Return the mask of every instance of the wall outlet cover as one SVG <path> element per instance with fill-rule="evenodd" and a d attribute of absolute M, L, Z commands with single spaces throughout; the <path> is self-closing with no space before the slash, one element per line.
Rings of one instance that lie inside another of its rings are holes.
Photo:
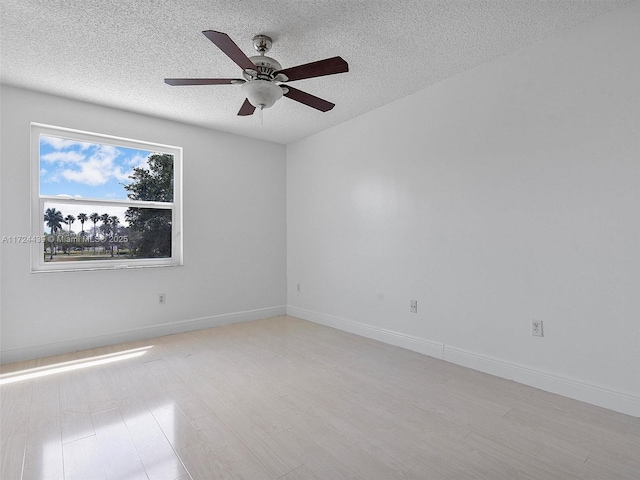
<path fill-rule="evenodd" d="M 410 303 L 410 312 L 413 313 L 417 313 L 417 300 L 411 300 Z"/>
<path fill-rule="evenodd" d="M 535 336 L 543 337 L 543 322 L 540 320 L 532 320 L 531 327 L 531 334 Z"/>

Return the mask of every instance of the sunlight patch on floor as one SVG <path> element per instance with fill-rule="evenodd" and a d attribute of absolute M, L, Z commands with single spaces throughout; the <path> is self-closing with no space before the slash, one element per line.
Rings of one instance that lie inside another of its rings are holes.
<path fill-rule="evenodd" d="M 30 379 L 42 377 L 59 373 L 77 370 L 94 366 L 107 364 L 142 356 L 153 347 L 152 345 L 123 351 L 81 359 L 49 365 L 0 375 L 0 385 L 8 384 Z"/>

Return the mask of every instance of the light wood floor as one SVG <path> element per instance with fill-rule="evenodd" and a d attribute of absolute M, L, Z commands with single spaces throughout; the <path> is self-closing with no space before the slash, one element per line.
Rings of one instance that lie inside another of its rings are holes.
<path fill-rule="evenodd" d="M 612 412 L 350 334 L 289 317 L 274 318 L 3 366 L 3 381 L 13 381 L 1 386 L 1 479 L 25 479 L 155 479 L 176 480 L 199 479 L 365 480 L 422 479 L 640 479 L 640 419 Z M 50 373 L 45 367 L 65 367 L 72 370 L 33 378 L 24 375 Z"/>

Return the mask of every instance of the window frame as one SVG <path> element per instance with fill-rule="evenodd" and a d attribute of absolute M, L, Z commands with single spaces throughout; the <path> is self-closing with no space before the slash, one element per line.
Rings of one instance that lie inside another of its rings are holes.
<path fill-rule="evenodd" d="M 111 270 L 137 268 L 178 266 L 183 265 L 182 182 L 182 171 L 183 151 L 182 147 L 168 145 L 73 129 L 32 122 L 30 128 L 31 152 L 31 273 L 100 270 Z M 173 156 L 173 202 L 164 202 L 129 200 L 114 200 L 83 197 L 70 197 L 40 194 L 40 135 L 49 136 L 90 143 L 137 149 L 162 154 L 169 154 Z M 171 257 L 157 258 L 118 258 L 101 260 L 44 262 L 44 240 L 49 234 L 45 231 L 43 218 L 45 202 L 54 202 L 60 204 L 129 207 L 168 209 L 172 211 Z"/>

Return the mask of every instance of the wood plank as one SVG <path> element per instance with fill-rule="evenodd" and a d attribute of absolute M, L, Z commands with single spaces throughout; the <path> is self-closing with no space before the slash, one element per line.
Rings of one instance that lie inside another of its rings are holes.
<path fill-rule="evenodd" d="M 327 479 L 356 480 L 363 480 L 363 478 L 357 474 L 334 456 L 311 439 L 294 429 L 281 432 L 273 437 L 274 441 L 280 444 L 303 462 L 302 466 L 315 474 L 318 478 Z M 295 473 L 299 468 L 288 474 L 291 478 L 295 478 Z"/>
<path fill-rule="evenodd" d="M 169 442 L 176 451 L 190 446 L 201 441 L 201 438 L 196 430 L 178 407 L 172 402 L 161 405 L 156 405 L 149 408 L 152 414 L 163 433 Z"/>
<path fill-rule="evenodd" d="M 130 435 L 147 474 L 149 480 L 172 480 L 187 473 L 182 463 L 150 411 L 145 406 L 135 406 L 121 412 Z"/>
<path fill-rule="evenodd" d="M 66 443 L 96 434 L 95 433 L 91 417 L 91 410 L 89 404 L 87 389 L 84 380 L 84 376 L 82 372 L 77 371 L 75 372 L 69 372 L 60 376 L 59 383 L 59 398 L 61 421 L 61 435 L 63 443 Z"/>
<path fill-rule="evenodd" d="M 232 403 L 225 399 L 224 394 L 213 385 L 200 385 L 192 387 L 200 393 L 201 399 L 225 425 L 247 448 L 258 460 L 270 474 L 276 478 L 288 473 L 302 464 L 296 459 L 291 457 L 290 453 L 272 442 L 270 436 L 265 433 L 249 418 L 243 412 L 236 409 Z"/>
<path fill-rule="evenodd" d="M 345 436 L 343 432 L 332 428 L 305 413 L 298 411 L 291 411 L 284 415 L 296 431 L 304 431 L 311 435 L 315 442 L 363 478 L 370 479 L 390 480 L 402 478 L 403 472 L 395 469 L 385 464 L 370 450 L 359 443 L 353 443 L 352 439 Z"/>
<path fill-rule="evenodd" d="M 192 480 L 236 480 L 240 479 L 263 480 L 270 480 L 276 478 L 268 474 L 266 470 L 249 451 L 244 445 L 239 442 L 237 444 L 228 446 L 221 449 L 214 449 L 206 443 L 199 443 L 178 451 L 184 463 Z"/>
<path fill-rule="evenodd" d="M 279 478 L 279 480 L 322 480 L 322 477 L 315 474 L 305 465 L 301 465 L 300 467 L 289 473 Z M 328 476 L 324 478 L 329 478 Z M 335 478 L 334 476 L 330 478 Z"/>
<path fill-rule="evenodd" d="M 117 408 L 92 414 L 92 418 L 96 434 L 97 443 L 107 479 L 112 480 L 126 479 L 131 480 L 147 480 L 147 476 L 132 439 L 121 415 Z"/>
<path fill-rule="evenodd" d="M 1 456 L 0 465 L 0 472 L 2 476 L 11 479 L 21 479 L 22 475 L 26 451 L 27 433 L 23 432 L 21 433 L 15 433 L 10 435 L 2 433 L 0 444 L 0 452 Z M 4 429 L 1 427 L 0 432 Z"/>
<path fill-rule="evenodd" d="M 495 465 L 496 478 L 526 478 L 552 480 L 566 480 L 579 477 L 571 475 L 566 472 L 545 463 L 538 458 L 524 454 L 474 433 L 470 433 L 462 442 L 481 454 Z"/>
<path fill-rule="evenodd" d="M 29 427 L 24 460 L 23 479 L 50 480 L 56 480 L 62 478 L 64 474 L 63 455 L 63 445 L 61 439 L 59 417 L 55 417 L 46 423 L 40 423 Z"/>
<path fill-rule="evenodd" d="M 90 436 L 71 442 L 67 443 L 63 446 L 64 476 L 65 480 L 85 480 L 89 479 L 96 480 L 107 480 L 100 456 L 98 444 L 95 436 Z"/>

